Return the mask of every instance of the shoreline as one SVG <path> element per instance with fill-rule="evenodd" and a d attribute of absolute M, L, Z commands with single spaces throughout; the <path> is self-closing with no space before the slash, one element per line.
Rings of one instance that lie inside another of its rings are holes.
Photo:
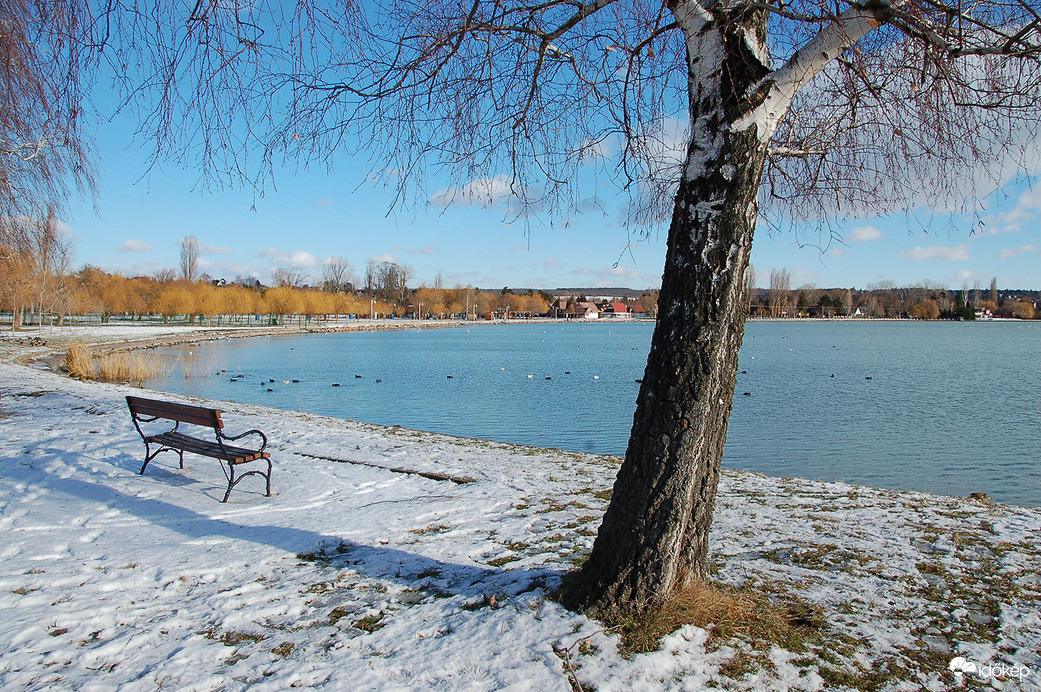
<path fill-rule="evenodd" d="M 570 320 L 481 321 L 473 322 L 428 320 L 418 324 L 407 320 L 358 320 L 348 324 L 319 329 L 288 325 L 264 327 L 204 327 L 185 325 L 142 325 L 87 328 L 80 333 L 65 333 L 66 342 L 60 345 L 56 343 L 44 348 L 25 348 L 26 353 L 14 357 L 13 362 L 51 370 L 62 377 L 68 377 L 64 370 L 64 348 L 73 343 L 85 344 L 95 355 L 102 356 L 114 353 L 140 351 L 241 338 L 305 336 L 311 334 L 394 331 L 467 327 L 474 325 L 514 325 L 555 323 L 610 326 L 633 321 L 595 320 L 590 321 Z M 438 434 L 476 443 L 506 444 L 534 450 L 597 455 L 619 459 L 625 455 L 590 452 L 440 432 L 418 428 L 403 428 L 419 434 Z M 936 497 L 961 499 L 982 497 L 985 502 L 1041 509 L 1035 504 L 1012 503 L 989 497 L 984 493 L 970 492 L 964 495 L 937 493 L 912 487 L 859 485 L 854 480 L 853 485 L 885 491 L 904 492 L 922 492 Z M 158 397 L 174 397 L 182 395 L 153 389 L 146 385 L 122 383 L 150 393 Z M 858 321 L 844 318 L 836 320 L 806 319 L 768 319 L 755 321 L 785 322 Z M 125 331 L 144 329 L 155 333 L 130 340 L 122 338 Z M 388 428 L 401 428 L 397 424 L 360 421 L 349 418 L 334 419 Z M 772 478 L 821 482 L 820 477 L 776 475 Z M 878 319 L 883 322 L 921 322 L 916 320 Z M 5 353 L 0 342 L 0 362 L 11 358 Z M 736 472 L 763 473 L 755 470 L 728 469 Z M 217 401 L 209 397 L 198 397 L 199 401 Z M 837 477 L 837 482 L 850 482 Z M 93 340 L 83 341 L 93 335 Z"/>
<path fill-rule="evenodd" d="M 41 337 L 35 332 L 18 332 L 30 338 L 38 337 L 44 341 L 42 345 L 22 344 L 9 338 L 0 342 L 0 360 L 13 359 L 17 362 L 45 361 L 56 370 L 64 351 L 72 344 L 83 344 L 99 357 L 115 353 L 149 350 L 198 343 L 244 338 L 296 336 L 327 333 L 369 332 L 452 327 L 460 326 L 464 323 L 424 324 L 396 324 L 392 321 L 377 320 L 319 328 L 310 328 L 293 325 L 278 325 L 259 327 L 215 327 L 191 325 L 99 325 L 88 327 L 62 327 L 59 332 L 50 332 Z M 137 330 L 153 333 L 125 338 Z"/>

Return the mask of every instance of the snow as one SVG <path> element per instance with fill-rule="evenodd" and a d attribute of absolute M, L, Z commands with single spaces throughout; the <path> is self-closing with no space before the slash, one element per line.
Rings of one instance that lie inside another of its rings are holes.
<path fill-rule="evenodd" d="M 710 630 L 688 625 L 663 638 L 657 651 L 627 657 L 619 653 L 619 636 L 596 621 L 568 612 L 547 597 L 590 547 L 617 467 L 617 459 L 458 438 L 218 401 L 231 434 L 257 427 L 269 436 L 275 464 L 271 498 L 263 497 L 263 480 L 248 477 L 220 504 L 225 482 L 215 460 L 187 455 L 183 472 L 172 454 L 162 454 L 139 476 L 143 448 L 122 399 L 137 388 L 74 381 L 15 361 L 30 350 L 6 345 L 0 367 L 0 687 L 6 689 L 111 689 L 280 690 L 295 686 L 337 690 L 572 690 L 568 665 L 586 690 L 841 689 L 827 673 L 836 660 L 859 677 L 883 669 L 892 671 L 891 689 L 958 687 L 946 664 L 955 654 L 981 664 L 1027 667 L 1029 676 L 991 681 L 1008 689 L 1041 689 L 1041 555 L 1037 546 L 1041 517 L 1037 509 L 809 481 L 725 472 L 722 478 L 712 539 L 716 580 L 796 596 L 820 611 L 828 626 L 821 644 L 804 651 L 787 651 L 780 642 L 710 641 Z M 441 481 L 390 469 L 413 469 L 475 479 L 470 484 Z M 741 673 L 725 666 L 739 653 L 759 663 Z M 90 338 L 129 338 L 100 328 Z"/>
<path fill-rule="evenodd" d="M 746 25 L 742 25 L 741 30 L 745 44 L 760 63 L 769 70 L 772 65 L 772 60 L 769 49 L 765 41 L 760 40 L 752 30 Z"/>

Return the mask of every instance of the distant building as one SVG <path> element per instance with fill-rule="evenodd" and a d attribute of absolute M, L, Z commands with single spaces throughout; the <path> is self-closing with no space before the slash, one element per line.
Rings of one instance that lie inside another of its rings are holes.
<path fill-rule="evenodd" d="M 611 319 L 631 319 L 632 315 L 627 304 L 620 302 L 610 302 L 601 306 L 601 312 L 604 317 Z"/>
<path fill-rule="evenodd" d="M 572 319 L 583 319 L 592 320 L 599 319 L 600 315 L 600 311 L 594 303 L 583 301 L 572 301 L 568 303 L 566 312 L 567 316 Z"/>

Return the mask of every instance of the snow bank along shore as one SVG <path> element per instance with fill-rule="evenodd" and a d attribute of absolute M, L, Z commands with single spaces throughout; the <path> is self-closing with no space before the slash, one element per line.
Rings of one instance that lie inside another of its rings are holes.
<path fill-rule="evenodd" d="M 716 580 L 799 598 L 815 612 L 821 631 L 795 651 L 752 638 L 710 639 L 708 630 L 689 625 L 664 638 L 658 651 L 626 657 L 618 652 L 619 637 L 596 622 L 564 610 L 546 597 L 590 548 L 613 481 L 618 459 L 458 438 L 232 403 L 211 402 L 224 410 L 229 433 L 260 427 L 272 441 L 274 497 L 263 498 L 263 480 L 248 477 L 220 504 L 225 481 L 215 460 L 187 455 L 181 472 L 173 454 L 162 454 L 139 476 L 143 450 L 122 398 L 136 388 L 74 381 L 18 360 L 47 349 L 0 343 L 0 689 L 267 690 L 308 687 L 336 690 L 507 690 L 884 689 L 1041 689 L 1041 509 L 731 472 L 723 475 L 712 538 Z M 120 340 L 156 334 L 98 330 L 78 334 L 80 338 Z M 474 479 L 462 484 L 390 470 L 407 469 Z"/>

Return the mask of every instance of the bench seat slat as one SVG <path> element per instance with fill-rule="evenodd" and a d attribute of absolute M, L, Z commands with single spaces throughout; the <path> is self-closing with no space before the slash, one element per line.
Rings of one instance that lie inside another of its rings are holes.
<path fill-rule="evenodd" d="M 177 432 L 168 432 L 158 435 L 146 437 L 146 441 L 176 448 L 189 452 L 214 458 L 223 459 L 232 463 L 243 463 L 262 458 L 269 458 L 271 454 L 225 444 L 223 448 L 217 443 L 199 439 Z"/>

